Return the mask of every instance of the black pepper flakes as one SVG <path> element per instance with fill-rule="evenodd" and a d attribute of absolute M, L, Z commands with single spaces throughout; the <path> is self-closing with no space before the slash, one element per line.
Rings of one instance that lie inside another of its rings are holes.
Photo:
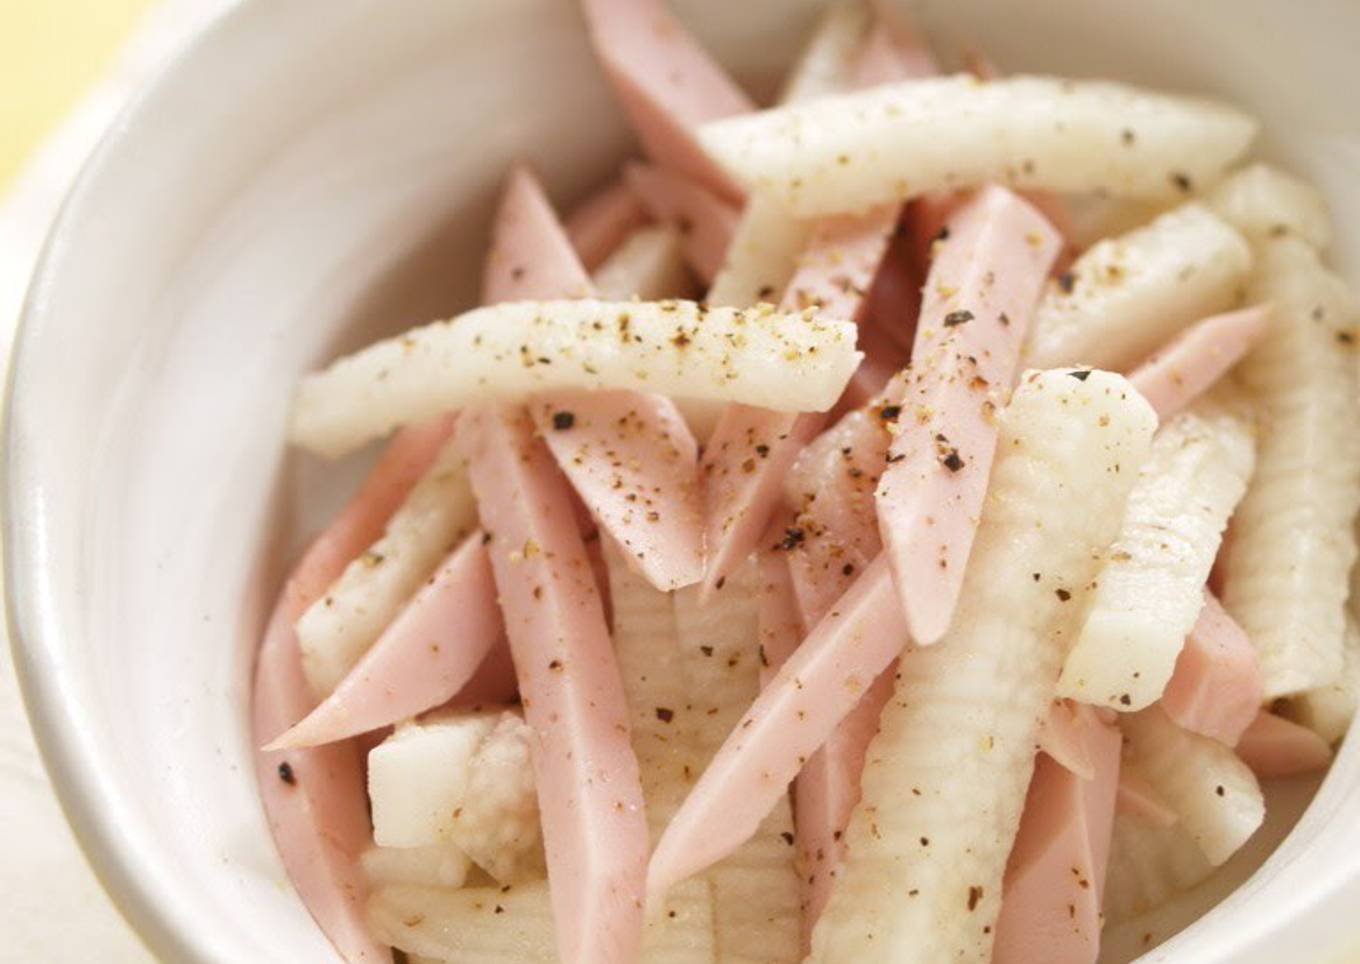
<path fill-rule="evenodd" d="M 567 411 L 556 411 L 552 417 L 552 424 L 554 429 L 558 431 L 563 431 L 568 430 L 574 427 L 575 421 L 574 413 Z"/>
<path fill-rule="evenodd" d="M 966 323 L 974 319 L 974 315 L 970 310 L 963 309 L 952 311 L 945 315 L 943 322 L 943 326 L 947 328 L 955 327 Z"/>
<path fill-rule="evenodd" d="M 967 902 L 967 907 L 970 912 L 974 910 L 982 898 L 985 890 L 980 886 L 974 885 L 969 887 Z"/>
<path fill-rule="evenodd" d="M 1071 271 L 1064 271 L 1057 279 L 1057 283 L 1060 289 L 1066 294 L 1070 294 L 1074 291 L 1076 282 L 1076 275 Z"/>
<path fill-rule="evenodd" d="M 900 417 L 902 410 L 902 405 L 884 405 L 880 411 L 880 419 L 886 422 L 895 422 Z"/>
<path fill-rule="evenodd" d="M 1060 601 L 1065 602 L 1071 600 L 1071 594 L 1068 590 L 1061 588 L 1055 589 L 1055 594 Z"/>
<path fill-rule="evenodd" d="M 762 458 L 768 457 L 771 448 L 765 444 L 760 444 L 755 447 L 756 453 Z"/>
<path fill-rule="evenodd" d="M 950 448 L 941 460 L 941 464 L 951 472 L 957 472 L 964 468 L 965 464 L 956 448 Z"/>
<path fill-rule="evenodd" d="M 791 832 L 785 831 L 780 833 L 780 836 L 788 846 L 793 846 L 795 840 L 794 836 Z"/>
<path fill-rule="evenodd" d="M 1183 172 L 1177 171 L 1171 173 L 1170 178 L 1172 182 L 1178 189 L 1184 193 L 1190 193 L 1193 187 L 1192 179 Z"/>
<path fill-rule="evenodd" d="M 785 534 L 778 547 L 786 551 L 790 551 L 796 548 L 804 542 L 806 537 L 806 533 L 803 529 L 796 527 L 790 527 L 785 530 Z"/>
<path fill-rule="evenodd" d="M 674 711 L 668 708 L 662 707 L 655 707 L 655 714 L 658 720 L 664 723 L 670 723 L 674 717 Z"/>
<path fill-rule="evenodd" d="M 1072 377 L 1083 382 L 1087 380 L 1091 374 L 1091 370 L 1074 370 L 1067 373 Z"/>
<path fill-rule="evenodd" d="M 296 785 L 297 781 L 296 776 L 290 764 L 286 761 L 279 763 L 277 770 L 278 775 L 282 782 L 290 786 Z"/>

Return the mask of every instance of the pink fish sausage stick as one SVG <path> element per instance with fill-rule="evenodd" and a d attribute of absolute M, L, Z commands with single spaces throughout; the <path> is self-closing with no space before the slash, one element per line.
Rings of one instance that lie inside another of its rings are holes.
<path fill-rule="evenodd" d="M 912 359 L 912 370 L 900 397 L 889 461 L 877 488 L 878 519 L 911 636 L 918 644 L 929 645 L 943 636 L 951 621 L 982 508 L 997 437 L 995 410 L 1006 401 L 1015 378 L 1025 332 L 1062 239 L 1032 206 L 1005 188 L 989 187 L 980 191 L 953 219 L 929 270 Z"/>
<path fill-rule="evenodd" d="M 648 840 L 637 762 L 632 750 L 621 680 L 594 575 L 572 513 L 568 486 L 523 408 L 497 407 L 465 412 L 459 431 L 484 528 L 493 535 L 489 550 L 527 719 L 536 736 L 533 758 L 560 955 L 569 964 L 626 964 L 636 959 L 642 937 L 644 880 Z"/>

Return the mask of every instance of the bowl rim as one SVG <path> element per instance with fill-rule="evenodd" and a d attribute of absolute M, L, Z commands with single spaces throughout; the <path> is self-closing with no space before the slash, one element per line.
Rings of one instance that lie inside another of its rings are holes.
<path fill-rule="evenodd" d="M 63 645 L 60 631 L 38 600 L 50 598 L 55 580 L 44 564 L 47 526 L 39 506 L 43 478 L 34 466 L 33 445 L 24 443 L 14 431 L 29 409 L 22 386 L 35 375 L 26 363 L 32 342 L 48 323 L 48 307 L 41 295 L 62 276 L 68 265 L 64 242 L 97 195 L 117 187 L 103 181 L 111 157 L 141 136 L 141 121 L 150 103 L 178 80 L 186 67 L 214 44 L 248 43 L 255 19 L 270 17 L 275 5 L 249 0 L 222 0 L 223 5 L 158 63 L 115 114 L 72 180 L 42 243 L 17 320 L 4 380 L 3 455 L 0 461 L 5 618 L 17 681 L 33 736 L 60 807 L 87 864 L 114 907 L 143 946 L 161 960 L 207 961 L 206 949 L 181 918 L 175 896 L 136 869 L 145 859 L 122 835 L 110 815 L 112 791 L 101 775 L 103 765 L 78 735 L 85 725 L 78 705 L 47 665 Z"/>

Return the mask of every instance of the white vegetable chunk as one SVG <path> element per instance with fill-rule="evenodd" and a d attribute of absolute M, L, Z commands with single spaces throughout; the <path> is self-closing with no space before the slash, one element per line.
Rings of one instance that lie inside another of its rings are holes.
<path fill-rule="evenodd" d="M 1209 738 L 1179 728 L 1159 708 L 1155 706 L 1122 719 L 1126 757 L 1177 814 L 1182 824 L 1213 866 L 1222 865 L 1255 832 L 1264 818 L 1264 800 L 1254 774 L 1228 747 Z"/>
<path fill-rule="evenodd" d="M 452 812 L 466 797 L 471 762 L 477 750 L 496 725 L 496 713 L 470 713 L 401 726 L 369 753 L 368 778 L 376 844 L 385 847 L 421 847 L 447 841 Z"/>
<path fill-rule="evenodd" d="M 813 938 L 812 962 L 986 961 L 990 958 L 1006 861 L 1016 834 L 1032 770 L 1040 724 L 1048 712 L 1063 651 L 1079 627 L 1082 599 L 1094 575 L 1097 555 L 1114 535 L 1130 486 L 1147 451 L 1157 418 L 1147 404 L 1120 376 L 1094 371 L 1081 380 L 1064 371 L 1025 374 L 1005 412 L 992 484 L 954 624 L 939 645 L 907 651 L 901 659 L 896 691 L 883 712 L 878 735 L 870 745 L 862 779 L 863 798 L 847 830 L 848 854 Z"/>
<path fill-rule="evenodd" d="M 853 82 L 853 65 L 874 21 L 874 14 L 867 0 L 838 0 L 828 6 L 798 58 L 786 77 L 778 99 L 781 104 L 797 103 L 849 89 Z"/>
<path fill-rule="evenodd" d="M 1256 474 L 1233 521 L 1233 537 L 1225 555 L 1223 604 L 1259 650 L 1267 700 L 1332 684 L 1340 677 L 1344 660 L 1344 608 L 1357 547 L 1353 525 L 1360 499 L 1360 374 L 1357 370 L 1356 343 L 1360 308 L 1345 282 L 1321 265 L 1317 253 L 1303 241 L 1288 236 L 1261 245 L 1251 298 L 1273 303 L 1272 325 L 1237 369 L 1264 421 Z"/>
<path fill-rule="evenodd" d="M 751 560 L 732 574 L 723 590 L 706 605 L 700 605 L 700 586 L 686 587 L 673 594 L 682 658 L 691 689 L 690 706 L 697 728 L 695 778 L 722 744 L 757 693 L 762 660 L 758 619 L 758 570 Z M 778 801 L 751 839 L 708 869 L 704 876 L 713 886 L 717 946 L 722 964 L 769 964 L 798 961 L 800 954 L 800 894 L 794 858 L 792 815 L 786 795 Z"/>
<path fill-rule="evenodd" d="M 1108 927 L 1137 917 L 1204 881 L 1213 873 L 1214 868 L 1180 821 L 1166 824 L 1125 809 L 1116 811 L 1102 909 Z"/>
<path fill-rule="evenodd" d="M 1115 196 L 1154 200 L 1171 199 L 1212 183 L 1248 148 L 1258 125 L 1238 110 L 1202 100 L 1166 95 L 1114 83 L 1022 76 L 986 82 L 967 75 L 904 82 L 711 122 L 700 129 L 699 137 L 708 152 L 749 188 L 778 195 L 801 217 L 854 211 L 935 191 L 995 182 L 1014 187 L 1076 192 L 1103 191 Z"/>
<path fill-rule="evenodd" d="M 531 753 L 533 736 L 517 713 L 507 712 L 448 714 L 401 726 L 369 755 L 369 784 L 376 842 L 385 847 L 422 847 L 452 843 L 502 884 L 542 876 L 544 870 Z"/>
<path fill-rule="evenodd" d="M 1175 668 L 1178 655 L 1203 606 L 1203 591 L 1230 515 L 1246 489 L 1255 461 L 1253 426 L 1225 406 L 1210 403 L 1174 417 L 1159 430 L 1129 498 L 1120 530 L 1104 561 L 1081 634 L 1066 659 L 1058 685 L 1058 695 L 1127 712 L 1142 709 L 1160 697 Z"/>
<path fill-rule="evenodd" d="M 1206 195 L 1204 202 L 1253 242 L 1292 234 L 1320 250 L 1325 250 L 1330 243 L 1332 234 L 1331 220 L 1325 200 L 1312 185 L 1266 164 L 1255 163 L 1231 174 Z"/>
<path fill-rule="evenodd" d="M 606 300 L 622 301 L 634 298 L 645 301 L 687 296 L 693 289 L 694 282 L 685 265 L 679 233 L 675 228 L 665 225 L 651 225 L 635 230 L 592 274 L 592 283 L 599 297 Z"/>
<path fill-rule="evenodd" d="M 328 456 L 340 455 L 403 424 L 474 403 L 515 400 L 546 390 L 621 388 L 672 395 L 722 399 L 790 411 L 830 409 L 860 362 L 853 323 L 821 320 L 810 312 L 780 313 L 765 305 L 743 310 L 705 307 L 689 301 L 623 302 L 576 300 L 501 304 L 469 311 L 451 320 L 435 322 L 365 348 L 304 379 L 295 398 L 290 435 L 295 443 Z"/>
<path fill-rule="evenodd" d="M 1305 691 L 1290 698 L 1283 709 L 1285 715 L 1316 733 L 1329 743 L 1334 743 L 1343 737 L 1350 726 L 1360 700 L 1360 629 L 1353 615 L 1347 612 L 1342 674 L 1337 681 L 1329 685 Z"/>
<path fill-rule="evenodd" d="M 369 900 L 369 923 L 382 940 L 412 955 L 468 964 L 556 964 L 560 960 L 554 942 L 554 925 L 546 881 L 536 881 L 509 887 L 474 887 L 455 891 L 413 886 L 387 886 L 376 891 Z M 641 964 L 717 964 L 713 941 L 710 894 L 706 881 L 695 880 L 675 889 L 662 911 L 649 917 L 645 930 Z"/>
<path fill-rule="evenodd" d="M 796 220 L 782 202 L 762 194 L 753 194 L 744 210 L 728 247 L 726 261 L 716 276 L 707 296 L 707 302 L 713 306 L 747 307 L 762 302 L 775 303 L 796 271 L 798 254 L 804 247 L 810 231 L 810 223 Z"/>
<path fill-rule="evenodd" d="M 680 648 L 675 611 L 670 594 L 657 588 L 632 569 L 611 539 L 604 545 L 613 611 L 613 640 L 629 714 L 631 740 L 638 763 L 650 834 L 655 839 L 678 807 L 698 773 L 697 746 L 699 718 Z"/>
<path fill-rule="evenodd" d="M 387 524 L 383 536 L 347 566 L 339 578 L 298 620 L 296 627 L 304 670 L 317 696 L 328 695 L 381 634 L 446 553 L 476 527 L 478 513 L 456 443 L 450 440 Z"/>
<path fill-rule="evenodd" d="M 1025 362 L 1043 368 L 1080 363 L 1121 371 L 1142 360 L 1190 323 L 1233 306 L 1251 266 L 1251 251 L 1239 234 L 1202 204 L 1192 201 L 1121 237 L 1105 240 L 1085 251 L 1062 277 L 1051 283 L 1037 310 Z"/>
<path fill-rule="evenodd" d="M 456 889 L 464 885 L 472 861 L 460 850 L 451 844 L 436 844 L 427 846 L 402 848 L 390 847 L 371 847 L 360 857 L 360 864 L 369 883 L 374 889 L 387 885 L 411 885 Z"/>

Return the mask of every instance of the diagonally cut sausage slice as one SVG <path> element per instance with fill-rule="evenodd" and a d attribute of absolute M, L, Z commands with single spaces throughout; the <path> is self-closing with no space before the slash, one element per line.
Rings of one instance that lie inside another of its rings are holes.
<path fill-rule="evenodd" d="M 983 190 L 953 218 L 929 271 L 913 355 L 912 372 L 899 396 L 895 438 L 877 490 L 878 519 L 909 628 L 918 645 L 933 644 L 944 634 L 952 619 L 981 511 L 997 439 L 996 406 L 1004 403 L 1015 379 L 1023 337 L 1061 239 L 1040 213 L 1012 192 L 994 187 Z"/>

